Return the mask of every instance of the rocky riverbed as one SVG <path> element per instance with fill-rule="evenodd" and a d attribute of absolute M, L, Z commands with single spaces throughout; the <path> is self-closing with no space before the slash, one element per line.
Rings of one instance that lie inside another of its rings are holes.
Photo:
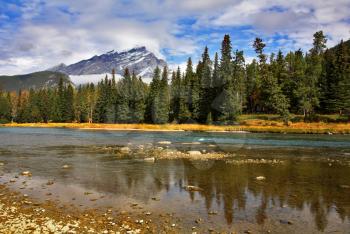
<path fill-rule="evenodd" d="M 84 210 L 73 206 L 67 207 L 59 205 L 49 199 L 41 203 L 31 198 L 24 194 L 10 190 L 6 185 L 0 184 L 0 233 L 69 233 L 126 233 L 130 234 L 143 233 L 178 233 L 180 229 L 177 224 L 170 222 L 172 216 L 167 214 L 157 217 L 157 222 L 152 221 L 153 218 L 151 212 L 146 212 L 142 215 L 137 215 L 122 211 L 117 211 L 112 208 L 105 210 L 88 209 Z"/>

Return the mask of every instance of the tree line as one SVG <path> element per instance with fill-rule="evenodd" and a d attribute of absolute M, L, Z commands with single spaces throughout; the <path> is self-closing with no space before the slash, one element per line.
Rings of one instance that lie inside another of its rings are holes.
<path fill-rule="evenodd" d="M 233 51 L 229 34 L 224 36 L 221 46 L 220 57 L 217 52 L 212 60 L 206 46 L 197 66 L 193 66 L 191 58 L 188 59 L 185 72 L 178 69 L 169 73 L 168 67 L 156 68 L 150 84 L 144 83 L 141 78 L 132 73 L 126 68 L 123 77 L 116 82 L 114 69 L 111 77 L 105 77 L 97 85 L 91 84 L 81 85 L 75 89 L 71 84 L 64 83 L 62 78 L 56 87 L 36 90 L 24 90 L 17 92 L 0 92 L 0 122 L 85 122 L 108 123 L 153 123 L 157 124 L 174 123 L 231 124 L 235 122 L 237 116 L 243 113 L 256 113 L 279 114 L 287 124 L 291 114 L 302 114 L 305 120 L 311 121 L 316 114 L 331 114 L 336 113 L 343 115 L 350 112 L 350 43 L 342 41 L 333 48 L 327 49 L 326 44 L 327 40 L 323 32 L 319 31 L 314 34 L 313 47 L 306 53 L 301 50 L 291 51 L 285 55 L 280 50 L 275 54 L 267 55 L 264 50 L 266 45 L 261 38 L 256 38 L 253 44 L 257 57 L 251 63 L 246 64 L 243 51 L 237 50 Z"/>

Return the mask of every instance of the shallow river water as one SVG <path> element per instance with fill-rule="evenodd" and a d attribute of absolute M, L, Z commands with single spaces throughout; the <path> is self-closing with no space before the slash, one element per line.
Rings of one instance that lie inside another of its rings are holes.
<path fill-rule="evenodd" d="M 249 230 L 253 232 L 292 233 L 350 233 L 350 135 L 312 135 L 233 133 L 156 132 L 124 131 L 102 131 L 36 128 L 0 128 L 0 165 L 1 183 L 5 183 L 23 171 L 30 171 L 33 175 L 24 188 L 19 177 L 17 183 L 8 183 L 12 188 L 40 200 L 47 199 L 47 193 L 52 193 L 52 199 L 63 205 L 73 204 L 82 208 L 91 208 L 102 209 L 110 207 L 119 211 L 136 212 L 150 212 L 155 220 L 161 214 L 171 213 L 174 218 L 173 222 L 183 227 L 183 233 L 191 233 L 191 229 L 195 226 L 196 230 L 203 231 L 210 229 L 242 232 Z M 114 153 L 102 149 L 115 145 L 132 147 L 147 146 L 161 147 L 180 151 L 199 150 L 223 152 L 229 156 L 224 160 L 215 160 L 199 161 L 184 159 L 170 160 L 166 159 L 149 162 L 128 158 L 123 159 L 116 157 Z M 188 185 L 198 186 L 201 191 L 189 191 L 183 188 Z M 170 141 L 171 144 L 161 145 L 159 141 Z M 264 176 L 265 180 L 256 180 L 257 176 Z M 48 181 L 54 181 L 53 186 L 47 186 Z M 254 163 L 256 159 L 265 159 L 259 163 Z M 62 168 L 63 165 L 69 165 L 69 169 Z M 275 158 L 279 163 L 272 163 Z"/>

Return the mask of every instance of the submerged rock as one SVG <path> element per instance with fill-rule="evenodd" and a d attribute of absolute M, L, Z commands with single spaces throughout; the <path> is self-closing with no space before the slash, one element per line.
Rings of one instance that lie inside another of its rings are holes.
<path fill-rule="evenodd" d="M 53 181 L 49 181 L 45 184 L 48 185 L 53 185 L 55 183 Z"/>
<path fill-rule="evenodd" d="M 183 188 L 188 191 L 203 191 L 203 189 L 199 187 L 191 185 L 186 185 L 188 186 L 184 186 Z"/>
<path fill-rule="evenodd" d="M 171 143 L 171 141 L 159 141 L 158 144 L 170 145 Z"/>
<path fill-rule="evenodd" d="M 149 158 L 144 158 L 144 161 L 147 162 L 155 162 L 155 158 L 153 157 L 147 157 Z"/>
<path fill-rule="evenodd" d="M 287 224 L 292 225 L 293 223 L 291 221 L 287 220 L 282 220 L 281 218 L 280 223 L 283 224 Z"/>
<path fill-rule="evenodd" d="M 130 153 L 131 149 L 129 147 L 125 146 L 126 147 L 122 147 L 118 150 L 122 153 L 126 153 L 124 154 Z"/>
<path fill-rule="evenodd" d="M 219 213 L 216 211 L 209 211 L 208 214 L 211 215 L 217 215 Z"/>
<path fill-rule="evenodd" d="M 63 164 L 62 169 L 69 169 L 70 167 L 70 165 L 64 165 Z"/>
<path fill-rule="evenodd" d="M 255 180 L 259 180 L 259 181 L 267 179 L 263 176 L 259 176 L 255 178 L 257 179 Z"/>
<path fill-rule="evenodd" d="M 199 151 L 191 150 L 193 151 L 188 151 L 186 152 L 190 155 L 199 155 L 203 154 Z"/>
<path fill-rule="evenodd" d="M 26 176 L 32 176 L 32 173 L 29 171 L 23 171 L 21 174 L 21 175 Z"/>
<path fill-rule="evenodd" d="M 202 143 L 198 142 L 184 142 L 180 144 L 187 145 L 199 145 Z"/>

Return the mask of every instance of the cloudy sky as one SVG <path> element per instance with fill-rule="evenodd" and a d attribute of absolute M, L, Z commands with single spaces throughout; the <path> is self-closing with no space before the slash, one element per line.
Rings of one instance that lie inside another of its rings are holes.
<path fill-rule="evenodd" d="M 301 48 L 306 51 L 311 45 L 313 32 L 322 29 L 328 38 L 327 46 L 332 46 L 341 40 L 350 38 L 350 0 L 334 0 L 330 1 L 320 0 L 253 0 L 249 1 L 237 0 L 57 0 L 0 0 L 0 74 L 18 74 L 47 69 L 62 62 L 68 64 L 115 49 L 119 51 L 138 46 L 144 45 L 158 56 L 167 60 L 169 64 L 173 66 L 183 64 L 189 55 L 197 60 L 206 44 L 212 55 L 218 50 L 224 34 L 230 33 L 234 49 L 244 50 L 246 56 L 250 61 L 254 55 L 251 45 L 255 37 L 262 37 L 267 44 L 267 52 L 277 51 L 279 48 L 285 51 Z"/>

